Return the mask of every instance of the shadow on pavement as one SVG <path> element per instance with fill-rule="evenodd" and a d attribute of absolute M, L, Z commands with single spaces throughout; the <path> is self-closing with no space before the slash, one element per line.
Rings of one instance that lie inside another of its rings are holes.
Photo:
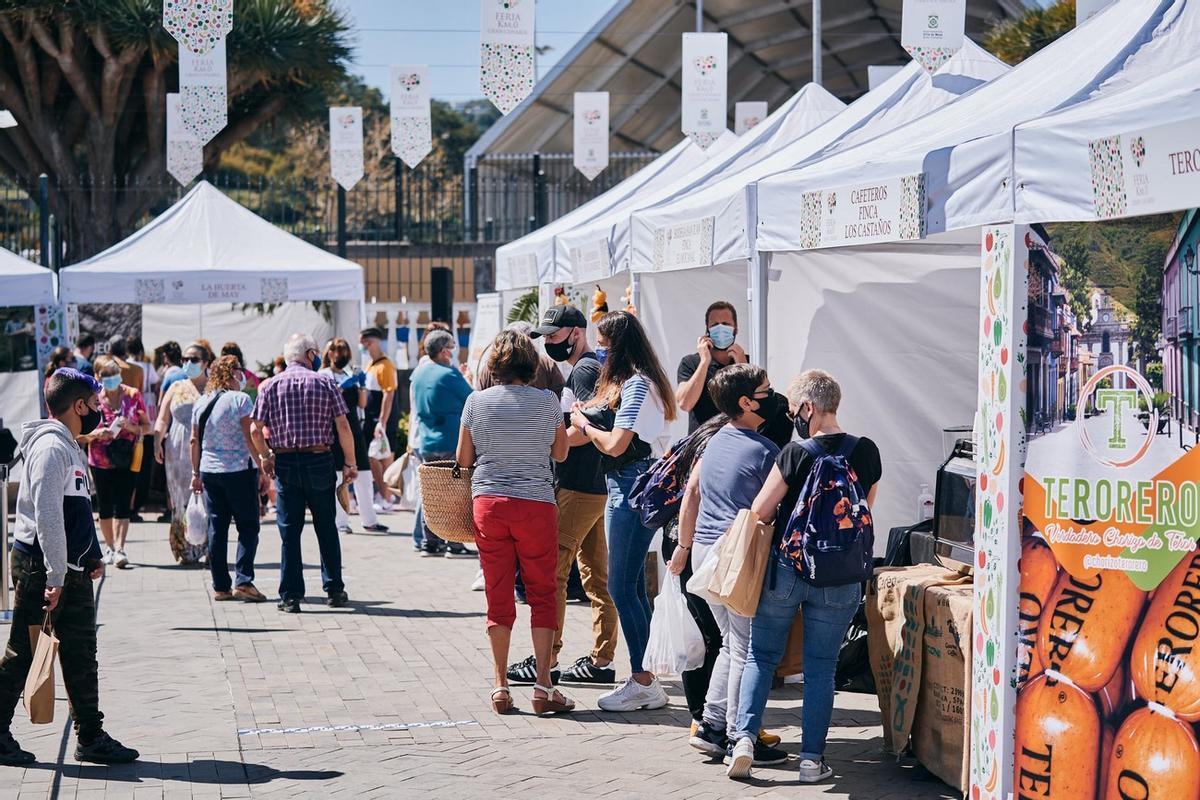
<path fill-rule="evenodd" d="M 485 612 L 481 611 L 468 612 L 431 609 L 412 609 L 396 608 L 388 606 L 382 601 L 357 601 L 351 600 L 344 609 L 332 610 L 324 613 L 361 613 L 367 616 L 411 618 L 475 618 L 487 616 Z"/>
<path fill-rule="evenodd" d="M 253 785 L 269 783 L 276 780 L 311 781 L 325 781 L 342 777 L 344 772 L 332 770 L 279 770 L 265 765 L 224 760 L 198 759 L 190 762 L 139 762 L 127 765 L 57 764 L 35 764 L 28 768 L 57 771 L 74 778 L 114 782 L 141 783 L 148 780 L 177 781 L 193 784 L 234 785 Z"/>

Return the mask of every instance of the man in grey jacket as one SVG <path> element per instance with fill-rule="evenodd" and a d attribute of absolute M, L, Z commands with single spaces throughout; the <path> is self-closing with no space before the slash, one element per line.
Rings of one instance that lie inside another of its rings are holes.
<path fill-rule="evenodd" d="M 138 751 L 125 747 L 103 731 L 98 702 L 95 608 L 92 581 L 103 574 L 104 567 L 92 515 L 86 459 L 74 439 L 95 429 L 100 421 L 100 385 L 93 377 L 72 369 L 59 369 L 49 380 L 44 394 L 52 418 L 24 424 L 19 450 L 25 476 L 18 493 L 11 565 L 16 594 L 8 644 L 0 664 L 0 765 L 23 765 L 35 762 L 35 755 L 21 749 L 9 730 L 32 660 L 29 626 L 38 626 L 47 612 L 59 643 L 59 659 L 76 731 L 75 760 L 109 764 L 128 763 L 138 759 Z"/>

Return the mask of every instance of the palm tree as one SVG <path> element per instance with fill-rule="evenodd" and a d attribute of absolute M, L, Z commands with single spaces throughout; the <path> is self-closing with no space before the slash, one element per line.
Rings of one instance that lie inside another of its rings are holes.
<path fill-rule="evenodd" d="M 43 172 L 50 177 L 50 207 L 63 226 L 71 259 L 88 256 L 129 234 L 147 211 L 174 191 L 165 176 L 165 95 L 177 87 L 177 42 L 162 28 L 162 0 L 0 0 L 0 34 L 7 46 L 0 49 L 0 106 L 11 112 L 20 125 L 0 131 L 0 173 L 29 188 Z M 326 0 L 234 0 L 234 28 L 227 41 L 229 68 L 229 125 L 204 148 L 205 170 L 215 171 L 225 150 L 275 118 L 302 118 L 324 112 L 327 91 L 344 78 L 349 51 L 346 19 Z"/>
<path fill-rule="evenodd" d="M 1076 0 L 1059 0 L 1055 4 L 1045 8 L 1031 7 L 1018 18 L 996 22 L 984 36 L 984 47 L 994 55 L 1009 64 L 1015 65 L 1075 28 Z"/>

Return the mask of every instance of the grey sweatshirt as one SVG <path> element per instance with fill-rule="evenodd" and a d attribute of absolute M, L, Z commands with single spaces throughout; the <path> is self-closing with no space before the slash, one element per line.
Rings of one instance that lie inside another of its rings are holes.
<path fill-rule="evenodd" d="M 91 495 L 87 466 L 83 454 L 67 427 L 57 420 L 50 419 L 24 423 L 18 451 L 23 455 L 25 475 L 18 492 L 14 530 L 14 548 L 43 558 L 47 571 L 47 586 L 62 587 L 68 570 L 89 571 L 102 556 L 92 516 Z"/>

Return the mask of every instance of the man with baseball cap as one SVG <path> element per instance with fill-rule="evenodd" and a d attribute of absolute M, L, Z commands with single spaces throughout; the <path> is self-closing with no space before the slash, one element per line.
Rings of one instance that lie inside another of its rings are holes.
<path fill-rule="evenodd" d="M 558 627 L 553 652 L 556 659 L 561 649 L 568 581 L 572 565 L 578 559 L 583 586 L 592 606 L 594 643 L 591 653 L 579 658 L 561 674 L 557 664 L 552 665 L 552 677 L 570 683 L 611 684 L 615 682 L 615 671 L 612 665 L 617 639 L 618 624 L 616 610 L 607 588 L 607 567 L 608 557 L 604 526 L 607 489 L 598 450 L 584 437 L 572 432 L 568 424 L 570 448 L 566 461 L 555 465 L 559 544 L 557 571 L 557 595 Z M 583 313 L 573 306 L 555 306 L 546 313 L 542 324 L 530 333 L 531 337 L 543 339 L 546 352 L 554 361 L 572 366 L 562 394 L 562 407 L 566 413 L 575 401 L 588 402 L 595 393 L 602 366 L 588 345 L 586 331 L 587 323 Z M 508 672 L 509 681 L 531 683 L 536 679 L 536 660 L 531 656 L 524 661 L 510 666 Z"/>

